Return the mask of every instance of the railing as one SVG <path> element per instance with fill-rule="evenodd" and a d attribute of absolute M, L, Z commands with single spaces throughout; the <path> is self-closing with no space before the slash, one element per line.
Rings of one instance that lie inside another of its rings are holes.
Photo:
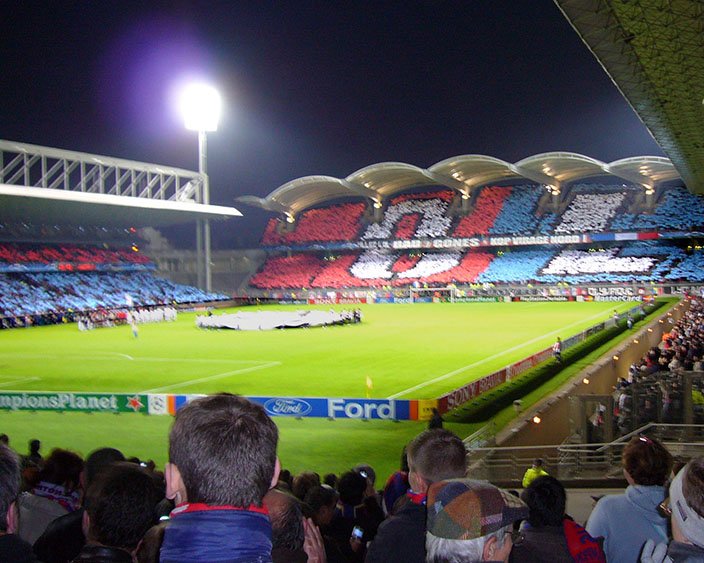
<path fill-rule="evenodd" d="M 493 481 L 521 481 L 524 473 L 535 458 L 542 458 L 545 469 L 553 476 L 561 480 L 577 481 L 582 480 L 605 480 L 622 478 L 621 456 L 625 446 L 633 436 L 644 434 L 661 441 L 675 458 L 689 459 L 704 455 L 704 426 L 685 424 L 664 424 L 650 423 L 610 443 L 578 444 L 565 443 L 557 445 L 548 445 L 504 447 L 472 447 L 472 443 L 477 443 L 476 433 L 466 439 L 469 474 L 472 478 Z"/>
<path fill-rule="evenodd" d="M 166 166 L 133 161 L 104 156 L 0 140 L 0 184 L 32 188 L 40 188 L 76 192 L 90 193 L 184 202 L 189 200 L 202 201 L 203 176 L 197 172 Z"/>

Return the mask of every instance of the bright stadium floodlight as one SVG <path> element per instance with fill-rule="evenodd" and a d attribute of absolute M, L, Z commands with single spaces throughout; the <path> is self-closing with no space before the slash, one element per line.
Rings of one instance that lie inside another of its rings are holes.
<path fill-rule="evenodd" d="M 209 178 L 207 172 L 207 132 L 213 132 L 217 130 L 222 104 L 219 92 L 212 86 L 201 83 L 194 83 L 184 88 L 180 97 L 180 106 L 186 129 L 198 132 L 199 158 L 199 172 L 203 177 L 203 184 L 202 203 L 209 206 Z M 205 288 L 209 293 L 212 289 L 211 258 L 211 237 L 209 219 L 198 220 L 196 232 L 196 239 L 199 287 L 202 287 L 202 275 L 204 275 Z"/>
<path fill-rule="evenodd" d="M 212 132 L 217 130 L 222 104 L 219 92 L 213 87 L 206 84 L 196 83 L 185 87 L 181 96 L 181 112 L 183 116 L 186 129 L 201 132 Z"/>

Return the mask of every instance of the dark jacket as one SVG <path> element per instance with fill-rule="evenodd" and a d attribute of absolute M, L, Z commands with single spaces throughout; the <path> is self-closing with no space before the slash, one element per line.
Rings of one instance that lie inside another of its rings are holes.
<path fill-rule="evenodd" d="M 132 555 L 126 550 L 104 546 L 88 544 L 84 546 L 77 557 L 73 561 L 73 563 L 132 563 Z"/>
<path fill-rule="evenodd" d="M 520 542 L 513 546 L 509 562 L 536 563 L 548 561 L 552 563 L 572 563 L 574 560 L 568 549 L 562 526 L 546 526 L 538 528 L 531 528 L 523 530 L 523 536 Z"/>
<path fill-rule="evenodd" d="M 61 516 L 50 523 L 44 532 L 33 545 L 33 549 L 37 558 L 44 563 L 66 563 L 76 558 L 85 544 L 85 538 L 82 527 L 82 521 L 84 509 L 82 509 Z"/>
<path fill-rule="evenodd" d="M 673 563 L 701 563 L 704 559 L 704 549 L 692 544 L 687 544 L 673 540 L 668 544 L 667 555 Z M 667 557 L 664 561 L 668 561 Z"/>
<path fill-rule="evenodd" d="M 364 563 L 424 563 L 426 556 L 425 542 L 426 526 L 426 505 L 408 502 L 399 509 L 396 514 L 390 517 L 379 526 L 376 537 L 369 547 Z"/>
<path fill-rule="evenodd" d="M 37 560 L 34 555 L 31 546 L 17 535 L 13 534 L 0 535 L 0 561 L 8 563 L 36 563 Z"/>

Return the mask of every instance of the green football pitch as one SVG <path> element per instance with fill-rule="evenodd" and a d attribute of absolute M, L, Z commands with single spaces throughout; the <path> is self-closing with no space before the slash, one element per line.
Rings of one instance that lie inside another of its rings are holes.
<path fill-rule="evenodd" d="M 7 391 L 86 391 L 194 394 L 224 391 L 254 396 L 335 397 L 365 397 L 367 376 L 373 381 L 372 397 L 412 399 L 433 398 L 550 346 L 558 335 L 565 338 L 608 318 L 614 310 L 627 310 L 633 303 L 467 303 L 362 305 L 363 323 L 323 328 L 259 331 L 197 330 L 194 314 L 180 314 L 177 322 L 141 325 L 136 339 L 127 325 L 79 332 L 75 324 L 0 331 L 0 389 Z M 425 426 L 423 422 L 406 422 L 304 419 L 277 419 L 282 434 L 280 453 L 283 465 L 294 470 L 340 471 L 372 457 L 383 472 L 394 468 L 403 444 Z M 107 414 L 0 412 L 0 431 L 9 434 L 13 445 L 22 453 L 28 438 L 40 438 L 46 447 L 69 447 L 85 455 L 96 446 L 113 445 L 129 454 L 165 462 L 170 417 Z"/>

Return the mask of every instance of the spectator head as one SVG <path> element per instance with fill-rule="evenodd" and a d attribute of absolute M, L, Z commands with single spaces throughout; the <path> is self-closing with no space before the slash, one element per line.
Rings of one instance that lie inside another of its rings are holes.
<path fill-rule="evenodd" d="M 0 444 L 0 532 L 7 533 L 13 533 L 17 532 L 18 517 L 16 505 L 16 501 L 20 492 L 21 481 L 20 464 L 18 456 L 8 446 Z"/>
<path fill-rule="evenodd" d="M 293 484 L 293 477 L 291 473 L 288 469 L 281 469 L 278 480 L 277 487 L 283 490 L 291 491 Z"/>
<path fill-rule="evenodd" d="M 0 444 L 7 446 L 9 446 L 9 442 L 10 440 L 8 435 L 4 433 L 3 433 L 1 434 L 0 435 Z"/>
<path fill-rule="evenodd" d="M 523 492 L 521 498 L 529 508 L 529 513 L 528 520 L 531 526 L 535 528 L 546 526 L 560 526 L 564 518 L 566 503 L 566 493 L 563 485 L 556 478 L 549 476 L 535 478 Z"/>
<path fill-rule="evenodd" d="M 456 479 L 434 483 L 429 487 L 427 505 L 428 509 L 426 541 L 427 557 L 426 561 L 432 563 L 484 561 L 508 561 L 512 546 L 511 533 L 513 529 L 513 523 L 527 517 L 529 510 L 520 499 L 488 483 L 466 479 Z"/>
<path fill-rule="evenodd" d="M 629 483 L 643 486 L 664 485 L 670 474 L 673 463 L 672 455 L 661 443 L 644 435 L 640 435 L 631 439 L 623 451 L 622 462 L 626 478 Z"/>
<path fill-rule="evenodd" d="M 117 449 L 105 447 L 95 450 L 89 454 L 86 459 L 83 474 L 83 485 L 86 490 L 94 480 L 100 471 L 113 463 L 125 461 L 124 455 Z"/>
<path fill-rule="evenodd" d="M 302 550 L 304 542 L 303 512 L 300 501 L 292 495 L 276 489 L 270 489 L 264 497 L 264 505 L 268 511 L 272 526 L 272 548 L 287 552 Z"/>
<path fill-rule="evenodd" d="M 41 444 L 40 440 L 36 439 L 33 439 L 29 441 L 29 453 L 32 454 L 38 454 L 40 449 L 41 449 Z"/>
<path fill-rule="evenodd" d="M 417 493 L 423 493 L 427 491 L 428 486 L 435 482 L 447 479 L 460 478 L 466 474 L 466 451 L 462 440 L 450 431 L 443 429 L 431 429 L 423 432 L 410 442 L 407 449 L 409 468 L 409 481 L 413 490 Z"/>
<path fill-rule="evenodd" d="M 320 476 L 316 473 L 307 471 L 301 473 L 293 478 L 292 493 L 295 497 L 301 500 L 306 496 L 307 491 L 313 487 L 320 485 Z"/>
<path fill-rule="evenodd" d="M 239 396 L 224 393 L 194 400 L 183 407 L 177 412 L 169 437 L 169 462 L 166 466 L 167 497 L 175 500 L 177 504 L 185 502 L 246 507 L 252 505 L 261 506 L 264 495 L 277 482 L 280 467 L 276 454 L 278 435 L 277 428 L 262 407 Z"/>
<path fill-rule="evenodd" d="M 62 486 L 68 491 L 76 490 L 79 486 L 80 482 L 80 475 L 84 466 L 83 460 L 76 454 L 67 450 L 57 448 L 52 450 L 50 454 L 46 459 L 44 465 L 39 474 L 39 480 Z"/>
<path fill-rule="evenodd" d="M 408 461 L 407 446 L 404 446 L 402 450 L 401 457 L 400 466 L 400 470 L 404 472 L 408 473 L 409 469 Z"/>
<path fill-rule="evenodd" d="M 348 471 L 341 476 L 338 485 L 338 489 L 340 497 L 340 501 L 347 505 L 356 506 L 362 503 L 367 487 L 368 483 L 367 479 L 355 471 Z"/>
<path fill-rule="evenodd" d="M 372 489 L 375 485 L 376 479 L 376 474 L 374 470 L 370 465 L 364 464 L 359 464 L 352 469 L 357 472 L 367 479 Z"/>
<path fill-rule="evenodd" d="M 671 512 L 672 535 L 674 540 L 686 543 L 693 544 L 704 549 L 704 458 L 700 457 L 689 462 L 674 478 L 669 489 L 669 500 Z"/>
<path fill-rule="evenodd" d="M 542 458 L 535 458 L 533 461 L 533 467 L 537 468 L 541 468 L 542 467 L 544 462 Z"/>
<path fill-rule="evenodd" d="M 329 473 L 324 476 L 323 480 L 323 484 L 325 484 L 329 486 L 334 489 L 337 489 L 338 482 L 339 480 L 338 476 L 334 473 Z"/>
<path fill-rule="evenodd" d="M 145 534 L 156 523 L 155 508 L 161 498 L 152 478 L 148 472 L 136 465 L 120 461 L 108 467 L 99 473 L 86 492 L 84 519 L 84 530 L 89 543 L 102 545 L 134 552 Z"/>
<path fill-rule="evenodd" d="M 339 495 L 333 488 L 325 485 L 316 486 L 308 490 L 304 500 L 305 504 L 309 506 L 313 512 L 313 517 L 317 525 L 321 526 L 329 524 L 332 520 Z"/>

